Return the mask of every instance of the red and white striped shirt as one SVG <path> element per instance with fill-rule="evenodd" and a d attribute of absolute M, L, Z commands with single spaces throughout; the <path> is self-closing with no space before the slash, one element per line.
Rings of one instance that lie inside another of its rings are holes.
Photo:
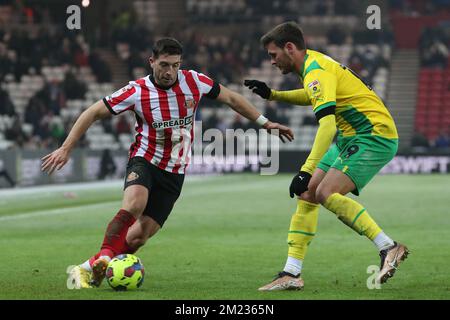
<path fill-rule="evenodd" d="M 130 146 L 129 158 L 140 156 L 161 169 L 174 173 L 183 174 L 191 157 L 191 148 L 194 138 L 194 130 L 195 114 L 199 103 L 204 94 L 216 99 L 218 92 L 212 94 L 213 88 L 218 86 L 214 81 L 205 75 L 192 70 L 179 70 L 177 82 L 168 89 L 163 89 L 157 86 L 149 76 L 134 81 L 130 81 L 128 85 L 103 99 L 110 112 L 116 115 L 129 110 L 133 111 L 136 115 L 135 129 L 137 133 L 135 137 L 135 142 Z"/>

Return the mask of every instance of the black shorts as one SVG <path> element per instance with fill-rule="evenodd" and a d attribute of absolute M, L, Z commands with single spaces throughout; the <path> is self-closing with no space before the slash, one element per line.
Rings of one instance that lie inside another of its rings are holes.
<path fill-rule="evenodd" d="M 179 174 L 171 173 L 161 169 L 150 163 L 144 157 L 135 157 L 130 159 L 127 165 L 124 186 L 124 190 L 131 185 L 141 185 L 147 187 L 149 194 L 148 200 L 145 208 L 143 214 L 152 218 L 162 227 L 172 210 L 175 203 L 181 192 L 184 179 L 184 174 Z"/>

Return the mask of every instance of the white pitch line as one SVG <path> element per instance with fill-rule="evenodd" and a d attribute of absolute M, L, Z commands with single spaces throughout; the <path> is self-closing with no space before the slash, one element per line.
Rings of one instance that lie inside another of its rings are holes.
<path fill-rule="evenodd" d="M 34 211 L 34 212 L 4 216 L 0 216 L 0 222 L 24 219 L 26 218 L 44 216 L 49 216 L 65 214 L 74 211 L 82 212 L 85 210 L 80 210 L 80 208 L 87 209 L 94 209 L 98 207 L 100 208 L 106 205 L 115 204 L 121 201 L 121 199 L 117 200 L 93 204 L 82 205 L 65 208 L 46 210 Z M 267 185 L 263 184 L 258 181 L 237 185 L 233 185 L 227 184 L 220 187 L 216 187 L 212 189 L 208 189 L 199 191 L 194 191 L 186 190 L 186 192 L 182 192 L 182 198 L 197 196 L 202 196 L 214 194 L 219 194 L 227 192 L 245 191 L 249 189 L 249 187 L 253 189 L 267 189 Z"/>
<path fill-rule="evenodd" d="M 59 215 L 68 213 L 74 211 L 84 212 L 84 210 L 80 210 L 80 208 L 87 209 L 94 209 L 98 207 L 100 208 L 110 204 L 115 204 L 121 200 L 111 201 L 94 204 L 76 206 L 67 208 L 54 209 L 48 210 L 37 211 L 29 213 L 20 214 L 5 216 L 0 217 L 0 221 L 7 221 L 24 219 L 32 217 L 47 216 Z"/>
<path fill-rule="evenodd" d="M 25 187 L 18 187 L 10 189 L 0 190 L 0 198 L 7 197 L 16 196 L 20 196 L 34 194 L 42 194 L 56 192 L 81 191 L 88 190 L 92 190 L 99 189 L 103 187 L 120 187 L 123 182 L 122 180 L 108 180 L 106 181 L 96 182 L 74 183 L 44 185 Z"/>
<path fill-rule="evenodd" d="M 117 179 L 112 180 L 108 180 L 87 182 L 75 183 L 54 184 L 34 186 L 24 187 L 19 187 L 1 190 L 0 191 L 0 198 L 9 198 L 12 196 L 20 196 L 34 194 L 42 194 L 56 192 L 61 192 L 95 190 L 107 187 L 108 188 L 122 188 L 123 184 L 123 180 Z M 186 176 L 186 182 L 198 182 L 206 180 L 210 180 L 218 176 Z"/>

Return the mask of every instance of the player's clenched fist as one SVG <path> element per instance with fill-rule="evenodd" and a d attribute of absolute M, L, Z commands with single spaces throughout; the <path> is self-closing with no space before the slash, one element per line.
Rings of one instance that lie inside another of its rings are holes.
<path fill-rule="evenodd" d="M 290 197 L 293 198 L 294 194 L 298 196 L 299 196 L 304 192 L 308 190 L 308 185 L 312 175 L 307 172 L 301 171 L 299 173 L 295 175 L 292 181 L 289 189 Z"/>
<path fill-rule="evenodd" d="M 60 148 L 45 156 L 41 159 L 42 161 L 41 170 L 50 174 L 56 169 L 59 170 L 68 162 L 69 158 L 69 152 L 66 148 L 62 147 L 60 147 Z"/>

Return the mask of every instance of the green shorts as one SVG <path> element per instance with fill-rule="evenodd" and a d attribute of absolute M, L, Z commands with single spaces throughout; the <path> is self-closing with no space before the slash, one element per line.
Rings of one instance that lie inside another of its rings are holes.
<path fill-rule="evenodd" d="M 397 152 L 398 146 L 398 139 L 389 139 L 377 136 L 367 135 L 357 135 L 352 137 L 338 137 L 336 144 L 331 147 L 321 160 L 317 167 L 327 172 L 331 168 L 335 168 L 346 174 L 354 183 L 357 188 L 351 192 L 358 196 L 362 189 L 386 164 L 390 162 Z"/>

